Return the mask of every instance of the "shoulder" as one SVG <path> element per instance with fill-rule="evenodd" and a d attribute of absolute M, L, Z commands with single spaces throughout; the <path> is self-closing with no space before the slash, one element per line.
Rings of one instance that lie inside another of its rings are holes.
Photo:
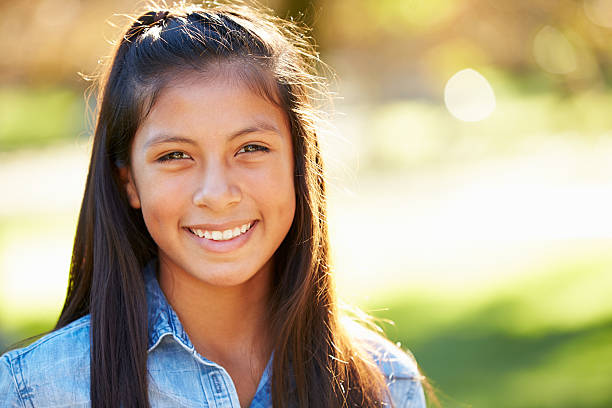
<path fill-rule="evenodd" d="M 44 336 L 28 346 L 8 352 L 0 357 L 0 406 L 28 406 L 33 405 L 56 406 L 55 401 L 69 401 L 75 406 L 85 404 L 89 396 L 89 369 L 90 347 L 89 335 L 90 329 L 90 319 L 88 315 Z"/>
<path fill-rule="evenodd" d="M 377 366 L 385 378 L 394 407 L 401 408 L 418 408 L 425 407 L 425 401 L 422 383 L 423 377 L 419 371 L 417 362 L 411 353 L 403 350 L 381 335 L 355 322 L 349 320 L 344 322 L 344 326 L 354 342 Z"/>
<path fill-rule="evenodd" d="M 420 381 L 421 376 L 419 372 L 417 363 L 412 354 L 401 349 L 390 341 L 379 334 L 351 320 L 343 321 L 344 326 L 352 339 L 359 348 L 366 352 L 371 359 L 375 362 L 384 376 L 390 379 L 404 379 L 416 381 Z"/>

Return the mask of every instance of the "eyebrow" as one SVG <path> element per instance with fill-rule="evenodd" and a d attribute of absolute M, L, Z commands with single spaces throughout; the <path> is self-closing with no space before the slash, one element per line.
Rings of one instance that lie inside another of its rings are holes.
<path fill-rule="evenodd" d="M 186 143 L 194 146 L 197 143 L 192 139 L 185 137 L 166 134 L 160 134 L 146 142 L 143 148 L 145 150 L 156 145 L 168 143 Z M 233 133 L 228 138 L 228 142 L 240 136 L 251 133 L 262 132 L 272 132 L 280 136 L 280 131 L 275 126 L 264 122 L 260 122 L 255 125 L 244 128 Z"/>

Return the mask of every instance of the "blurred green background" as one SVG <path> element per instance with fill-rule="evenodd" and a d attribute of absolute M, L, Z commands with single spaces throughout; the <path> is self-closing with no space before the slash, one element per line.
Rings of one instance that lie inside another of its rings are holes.
<path fill-rule="evenodd" d="M 281 15 L 309 23 L 324 60 L 335 70 L 331 86 L 338 94 L 332 124 L 323 139 L 330 179 L 329 218 L 339 289 L 343 298 L 381 319 L 388 336 L 411 350 L 436 388 L 443 407 L 611 407 L 612 395 L 612 155 L 612 2 L 604 0 L 316 0 L 271 0 L 266 3 Z M 63 302 L 73 235 L 87 166 L 91 125 L 85 102 L 88 76 L 98 72 L 129 13 L 142 4 L 130 1 L 28 0 L 17 2 L 0 1 L 0 40 L 2 55 L 0 67 L 0 348 L 51 328 Z"/>

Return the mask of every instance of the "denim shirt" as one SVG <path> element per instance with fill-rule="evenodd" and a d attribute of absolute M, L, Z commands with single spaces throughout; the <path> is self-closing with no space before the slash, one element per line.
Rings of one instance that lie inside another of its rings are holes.
<path fill-rule="evenodd" d="M 147 368 L 149 376 L 149 396 L 151 407 L 193 407 L 240 408 L 235 386 L 227 371 L 221 366 L 199 354 L 189 339 L 176 314 L 167 301 L 155 277 L 155 267 L 151 264 L 144 269 L 148 307 L 149 331 Z M 11 351 L 0 357 L 0 407 L 90 407 L 90 316 L 87 315 L 43 337 L 29 346 Z M 355 340 L 367 346 L 374 360 L 385 376 L 394 406 L 401 408 L 418 408 L 426 406 L 419 373 L 413 359 L 386 340 L 354 323 L 350 331 Z M 272 408 L 271 387 L 271 357 L 264 371 L 251 404 L 251 408 Z"/>

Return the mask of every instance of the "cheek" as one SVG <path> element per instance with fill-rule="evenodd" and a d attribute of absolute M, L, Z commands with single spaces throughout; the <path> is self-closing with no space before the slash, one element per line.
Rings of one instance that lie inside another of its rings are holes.
<path fill-rule="evenodd" d="M 295 206 L 295 192 L 292 168 L 286 165 L 278 165 L 270 168 L 258 175 L 258 180 L 252 183 L 254 192 L 263 200 L 267 201 L 271 205 L 284 208 L 286 213 L 288 209 L 292 213 Z"/>
<path fill-rule="evenodd" d="M 270 190 L 270 199 L 275 205 L 276 217 L 278 217 L 279 223 L 279 227 L 282 231 L 283 237 L 288 231 L 293 221 L 296 205 L 295 189 L 294 184 L 293 174 L 290 173 L 278 179 L 276 185 Z"/>
<path fill-rule="evenodd" d="M 186 193 L 185 182 L 179 182 L 170 178 L 161 178 L 157 177 L 146 180 L 140 191 L 140 196 L 143 216 L 147 225 L 150 229 L 156 225 L 174 220 L 175 223 L 177 218 L 180 215 L 179 209 L 182 208 Z"/>
<path fill-rule="evenodd" d="M 256 172 L 246 172 L 243 179 L 245 182 L 243 186 L 248 195 L 259 209 L 263 217 L 267 219 L 267 225 L 272 226 L 280 232 L 284 229 L 288 230 L 293 220 L 296 203 L 293 175 L 293 169 L 286 165 L 278 164 Z"/>

